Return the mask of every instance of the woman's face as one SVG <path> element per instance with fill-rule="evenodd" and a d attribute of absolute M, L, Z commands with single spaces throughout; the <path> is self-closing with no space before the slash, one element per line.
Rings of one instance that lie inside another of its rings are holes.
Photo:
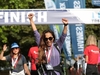
<path fill-rule="evenodd" d="M 52 44 L 54 40 L 54 39 L 51 33 L 50 34 L 49 32 L 45 34 L 45 41 L 46 45 L 50 47 Z"/>
<path fill-rule="evenodd" d="M 13 52 L 15 55 L 19 53 L 19 48 L 13 48 Z"/>

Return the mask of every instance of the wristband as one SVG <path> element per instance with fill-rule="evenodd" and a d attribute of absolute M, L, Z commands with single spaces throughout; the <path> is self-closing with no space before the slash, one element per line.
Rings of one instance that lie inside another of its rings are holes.
<path fill-rule="evenodd" d="M 63 25 L 65 26 L 69 25 L 67 24 L 69 23 L 65 24 Z"/>

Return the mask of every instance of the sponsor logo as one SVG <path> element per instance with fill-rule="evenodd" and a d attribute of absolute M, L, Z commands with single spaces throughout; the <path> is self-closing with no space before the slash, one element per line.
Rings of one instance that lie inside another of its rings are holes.
<path fill-rule="evenodd" d="M 96 12 L 93 12 L 92 15 L 92 22 L 95 22 L 100 23 L 100 11 Z"/>
<path fill-rule="evenodd" d="M 38 52 L 34 51 L 34 54 L 38 54 Z"/>
<path fill-rule="evenodd" d="M 91 52 L 98 54 L 100 52 L 96 50 L 91 50 Z"/>
<path fill-rule="evenodd" d="M 74 8 L 81 8 L 80 1 L 78 0 L 76 2 L 76 0 L 73 2 Z"/>
<path fill-rule="evenodd" d="M 56 8 L 55 4 L 53 0 L 45 0 L 46 2 L 46 8 L 49 9 L 55 9 Z"/>
<path fill-rule="evenodd" d="M 60 4 L 60 9 L 66 9 L 66 7 L 65 2 L 61 3 Z"/>

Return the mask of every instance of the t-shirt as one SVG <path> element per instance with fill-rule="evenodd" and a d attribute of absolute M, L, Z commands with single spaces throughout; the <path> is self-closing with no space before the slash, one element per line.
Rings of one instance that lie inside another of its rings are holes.
<path fill-rule="evenodd" d="M 21 55 L 16 65 L 16 67 L 11 71 L 14 72 L 19 72 L 23 70 L 24 68 L 24 64 L 27 64 L 26 57 L 25 59 L 24 55 Z M 12 64 L 12 57 L 9 55 L 8 56 L 7 54 L 6 59 L 10 64 Z"/>
<path fill-rule="evenodd" d="M 36 70 L 36 64 L 35 64 L 37 60 L 38 56 L 38 46 L 34 46 L 36 47 L 31 47 L 29 51 L 28 56 L 31 60 L 31 70 Z"/>
<path fill-rule="evenodd" d="M 99 49 L 97 46 L 93 45 L 90 45 L 86 47 L 84 51 L 84 55 L 88 56 L 88 60 L 87 64 L 97 64 L 98 62 Z"/>
<path fill-rule="evenodd" d="M 100 63 L 100 54 L 99 52 L 98 63 Z"/>

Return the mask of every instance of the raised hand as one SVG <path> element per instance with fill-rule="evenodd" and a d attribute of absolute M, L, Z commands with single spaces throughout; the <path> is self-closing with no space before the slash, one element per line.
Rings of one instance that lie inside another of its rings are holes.
<path fill-rule="evenodd" d="M 66 18 L 62 18 L 63 25 L 64 24 L 68 24 L 68 20 Z"/>
<path fill-rule="evenodd" d="M 29 20 L 32 20 L 34 15 L 32 14 L 34 13 L 30 13 L 28 16 Z"/>
<path fill-rule="evenodd" d="M 3 46 L 3 51 L 6 51 L 7 49 L 7 45 L 5 43 Z"/>

